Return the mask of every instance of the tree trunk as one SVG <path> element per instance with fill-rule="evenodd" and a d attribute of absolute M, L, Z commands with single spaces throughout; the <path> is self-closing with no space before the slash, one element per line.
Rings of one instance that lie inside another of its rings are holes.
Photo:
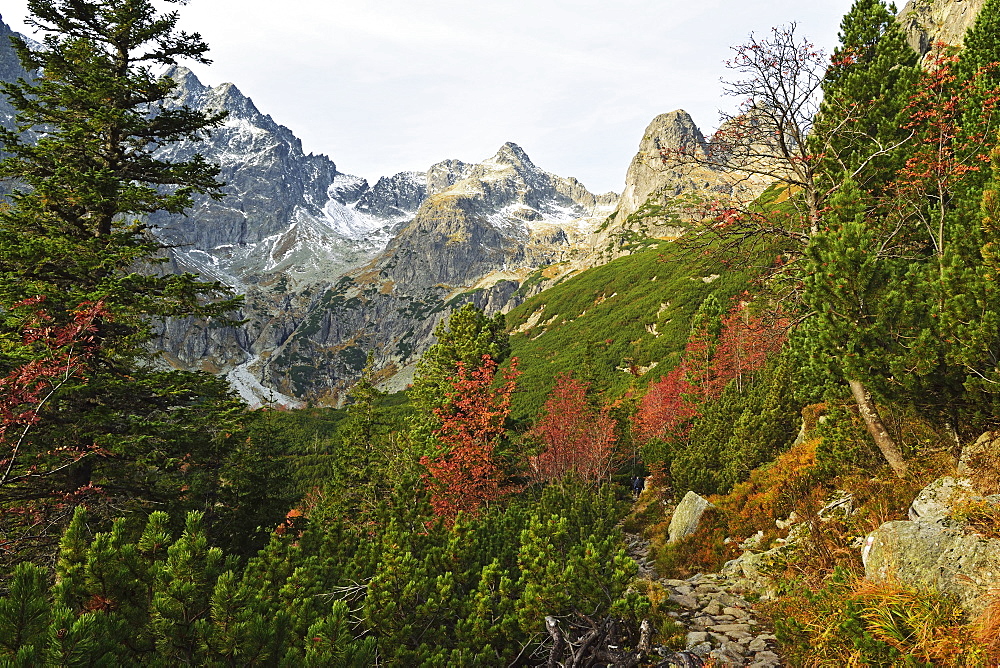
<path fill-rule="evenodd" d="M 561 661 L 564 649 L 566 644 L 557 622 L 555 618 L 548 616 L 545 618 L 546 628 L 553 641 L 553 646 L 552 646 L 547 664 L 547 668 L 557 668 L 562 665 Z"/>
<path fill-rule="evenodd" d="M 848 382 L 854 397 L 858 404 L 860 412 L 879 449 L 898 477 L 904 477 L 907 471 L 907 466 L 898 446 L 889 435 L 885 426 L 869 393 L 861 381 L 855 380 L 849 380 Z"/>

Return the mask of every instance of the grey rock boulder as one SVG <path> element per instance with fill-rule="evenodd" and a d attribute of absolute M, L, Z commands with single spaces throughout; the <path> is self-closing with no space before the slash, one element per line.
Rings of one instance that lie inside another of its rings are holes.
<path fill-rule="evenodd" d="M 688 491 L 676 508 L 671 519 L 668 529 L 669 542 L 674 543 L 696 532 L 702 517 L 706 510 L 715 506 L 693 491 Z"/>
<path fill-rule="evenodd" d="M 895 521 L 884 524 L 868 537 L 868 543 L 863 554 L 866 576 L 875 581 L 894 581 L 917 589 L 935 591 L 956 596 L 964 609 L 974 616 L 985 606 L 985 593 L 1000 586 L 1000 540 L 988 538 L 932 522 Z"/>

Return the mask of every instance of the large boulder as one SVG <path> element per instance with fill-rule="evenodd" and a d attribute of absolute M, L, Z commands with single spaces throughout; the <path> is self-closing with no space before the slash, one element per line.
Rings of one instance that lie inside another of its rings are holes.
<path fill-rule="evenodd" d="M 692 535 L 697 529 L 704 512 L 708 509 L 714 507 L 711 503 L 693 491 L 688 491 L 676 508 L 673 514 L 668 528 L 669 542 L 676 542 L 687 536 Z"/>
<path fill-rule="evenodd" d="M 896 582 L 919 589 L 955 595 L 964 609 L 974 616 L 983 610 L 987 601 L 985 596 L 990 590 L 1000 587 L 1000 540 L 984 537 L 936 522 L 916 521 L 895 521 L 884 524 L 869 536 L 863 554 L 866 576 L 871 580 Z"/>

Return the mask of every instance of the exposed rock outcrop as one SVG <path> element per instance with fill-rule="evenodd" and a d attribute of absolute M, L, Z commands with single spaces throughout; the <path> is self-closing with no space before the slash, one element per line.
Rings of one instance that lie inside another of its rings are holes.
<path fill-rule="evenodd" d="M 656 116 L 646 128 L 637 153 L 631 162 L 626 174 L 625 186 L 619 203 L 618 216 L 624 218 L 634 213 L 653 196 L 676 196 L 687 190 L 695 189 L 707 185 L 705 170 L 682 164 L 676 160 L 676 153 L 682 153 L 704 158 L 708 150 L 706 139 L 689 114 L 682 109 Z"/>
<path fill-rule="evenodd" d="M 911 504 L 908 513 L 909 521 L 933 523 L 947 520 L 955 508 L 974 499 L 981 498 L 976 493 L 970 480 L 966 478 L 956 478 L 947 476 L 933 482 L 922 490 Z"/>
<path fill-rule="evenodd" d="M 1000 540 L 987 538 L 953 527 L 931 522 L 896 521 L 884 524 L 869 536 L 866 548 L 865 571 L 867 577 L 874 580 L 899 582 L 920 589 L 955 595 L 964 609 L 974 616 L 986 606 L 985 595 L 1000 586 Z"/>
<path fill-rule="evenodd" d="M 974 23 L 986 0 L 909 0 L 899 15 L 899 20 L 907 34 L 908 42 L 913 49 L 922 55 L 931 54 L 933 45 L 938 42 L 959 47 L 962 43 L 965 33 Z"/>

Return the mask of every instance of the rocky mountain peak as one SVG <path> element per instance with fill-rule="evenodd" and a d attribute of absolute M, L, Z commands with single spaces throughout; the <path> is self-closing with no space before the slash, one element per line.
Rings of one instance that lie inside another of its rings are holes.
<path fill-rule="evenodd" d="M 189 68 L 179 65 L 175 65 L 168 70 L 166 74 L 176 82 L 177 86 L 175 90 L 180 94 L 195 95 L 202 95 L 210 88 L 203 84 L 193 72 Z"/>
<path fill-rule="evenodd" d="M 654 154 L 663 151 L 682 151 L 688 153 L 705 153 L 707 146 L 705 138 L 690 115 L 684 109 L 679 109 L 656 116 L 647 127 L 640 149 Z"/>
<path fill-rule="evenodd" d="M 626 182 L 619 206 L 619 217 L 623 219 L 637 210 L 655 193 L 670 191 L 669 195 L 675 195 L 691 186 L 689 173 L 691 169 L 685 166 L 678 166 L 677 161 L 671 159 L 671 155 L 677 152 L 691 153 L 704 155 L 707 151 L 707 143 L 704 136 L 688 112 L 678 109 L 655 117 L 647 127 L 639 146 L 639 151 L 633 159 L 626 174 Z"/>
<path fill-rule="evenodd" d="M 441 192 L 450 187 L 465 177 L 472 166 L 459 160 L 450 159 L 442 161 L 431 166 L 426 174 L 426 186 L 428 195 L 433 195 Z"/>
<path fill-rule="evenodd" d="M 506 142 L 492 158 L 485 162 L 487 163 L 492 162 L 501 165 L 508 165 L 518 169 L 537 169 L 523 149 L 515 143 Z"/>
<path fill-rule="evenodd" d="M 355 208 L 360 212 L 389 219 L 404 219 L 413 216 L 427 195 L 426 175 L 418 172 L 401 172 L 391 177 L 381 177 L 374 186 L 361 195 Z"/>

